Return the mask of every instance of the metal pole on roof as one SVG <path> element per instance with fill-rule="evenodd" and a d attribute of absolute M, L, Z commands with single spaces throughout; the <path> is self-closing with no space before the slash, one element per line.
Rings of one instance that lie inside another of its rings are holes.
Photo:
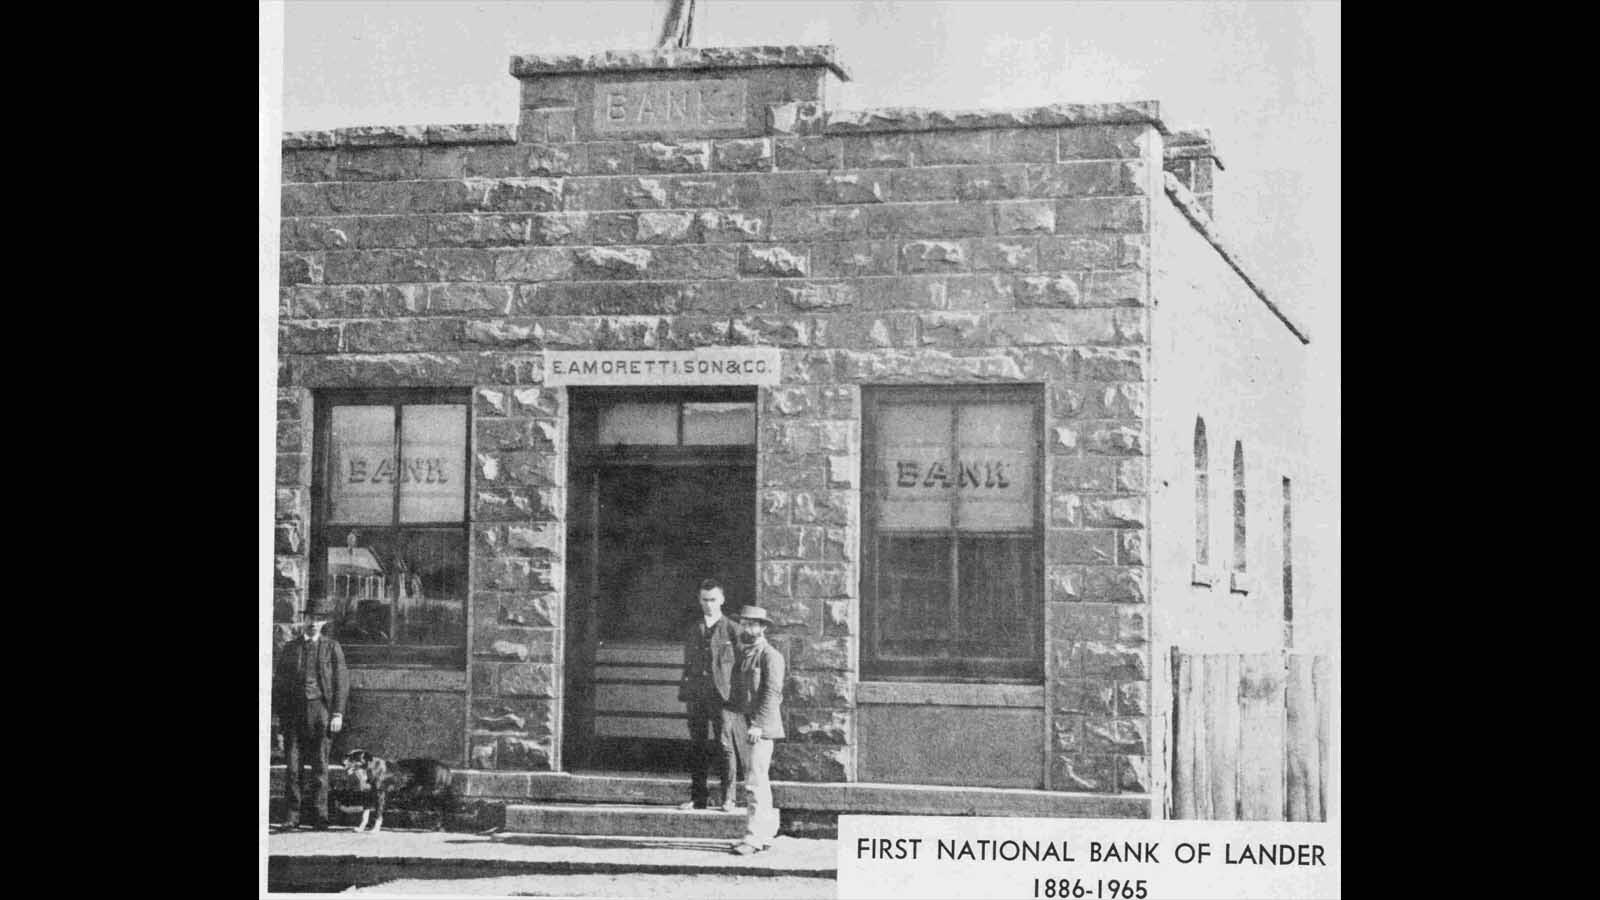
<path fill-rule="evenodd" d="M 695 0 L 669 0 L 668 8 L 656 46 L 660 48 L 674 47 L 683 48 L 690 45 Z"/>

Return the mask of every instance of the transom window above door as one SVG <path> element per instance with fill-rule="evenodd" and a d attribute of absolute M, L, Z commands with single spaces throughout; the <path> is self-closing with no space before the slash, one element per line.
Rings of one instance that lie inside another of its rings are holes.
<path fill-rule="evenodd" d="M 600 409 L 597 443 L 600 447 L 616 446 L 737 446 L 754 444 L 756 432 L 755 404 L 750 402 L 621 402 Z"/>

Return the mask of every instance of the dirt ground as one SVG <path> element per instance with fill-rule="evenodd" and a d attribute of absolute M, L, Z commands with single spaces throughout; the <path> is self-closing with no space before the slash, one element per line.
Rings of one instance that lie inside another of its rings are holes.
<path fill-rule="evenodd" d="M 340 895 L 376 897 L 381 896 L 443 895 L 535 897 L 666 898 L 677 900 L 692 898 L 711 898 L 715 900 L 810 900 L 814 898 L 831 900 L 837 896 L 835 880 L 831 878 L 693 874 L 681 875 L 624 874 L 620 875 L 536 875 L 440 880 L 397 880 L 371 886 L 346 890 Z"/>

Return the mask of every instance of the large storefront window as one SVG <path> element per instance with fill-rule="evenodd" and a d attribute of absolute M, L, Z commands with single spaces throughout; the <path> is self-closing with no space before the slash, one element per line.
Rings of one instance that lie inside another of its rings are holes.
<path fill-rule="evenodd" d="M 865 392 L 865 561 L 863 678 L 1042 680 L 1041 530 L 1039 520 L 1039 442 L 1041 406 L 1038 388 L 877 388 Z"/>
<path fill-rule="evenodd" d="M 352 663 L 464 665 L 467 597 L 467 397 L 439 392 L 322 394 L 318 407 L 314 591 L 327 598 L 334 612 L 333 626 Z"/>

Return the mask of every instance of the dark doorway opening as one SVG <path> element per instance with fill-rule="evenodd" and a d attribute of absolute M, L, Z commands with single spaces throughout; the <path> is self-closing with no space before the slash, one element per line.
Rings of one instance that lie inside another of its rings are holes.
<path fill-rule="evenodd" d="M 755 585 L 755 389 L 603 389 L 571 391 L 568 570 L 565 758 L 568 769 L 650 772 L 684 772 L 689 744 L 683 705 L 676 697 L 682 662 L 681 635 L 697 614 L 697 587 L 702 578 L 713 577 L 724 583 L 728 613 L 753 600 Z"/>

